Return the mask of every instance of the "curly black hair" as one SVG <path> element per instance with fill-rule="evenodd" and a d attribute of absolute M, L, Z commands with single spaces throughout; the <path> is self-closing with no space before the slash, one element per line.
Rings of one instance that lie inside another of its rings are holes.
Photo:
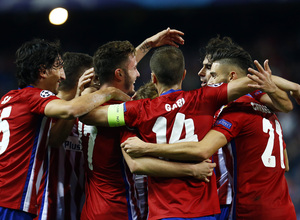
<path fill-rule="evenodd" d="M 35 39 L 24 43 L 16 52 L 16 62 L 15 60 L 16 68 L 16 75 L 18 82 L 18 87 L 23 88 L 34 83 L 38 80 L 39 74 L 42 69 L 50 69 L 58 57 L 62 54 L 59 41 L 55 42 L 49 42 L 43 39 Z"/>

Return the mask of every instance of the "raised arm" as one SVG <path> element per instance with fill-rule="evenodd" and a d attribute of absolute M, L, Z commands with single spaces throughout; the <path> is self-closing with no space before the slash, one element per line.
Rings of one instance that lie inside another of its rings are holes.
<path fill-rule="evenodd" d="M 248 75 L 248 77 L 258 84 L 249 84 L 248 86 L 252 88 L 259 88 L 262 83 L 262 82 L 266 82 L 270 87 L 271 89 L 267 93 L 270 99 L 270 101 L 265 97 L 261 97 L 263 98 L 262 102 L 272 109 L 276 111 L 287 112 L 292 111 L 293 107 L 292 103 L 287 94 L 286 91 L 290 91 L 291 85 L 289 86 L 287 82 L 285 86 L 281 86 L 281 83 L 277 76 L 272 76 L 271 70 L 269 66 L 269 61 L 265 60 L 264 64 L 264 68 L 260 65 L 258 61 L 255 60 L 254 62 L 258 70 L 258 71 L 255 70 L 251 68 L 249 68 L 249 72 L 255 74 L 253 75 Z"/>
<path fill-rule="evenodd" d="M 278 86 L 280 88 L 285 91 L 289 91 L 290 93 L 299 105 L 300 105 L 300 85 L 298 84 L 285 79 L 277 76 L 273 76 L 273 80 Z"/>
<path fill-rule="evenodd" d="M 150 156 L 157 157 L 162 157 L 170 159 L 188 161 L 201 161 L 209 158 L 220 148 L 227 144 L 226 137 L 220 132 L 214 130 L 210 130 L 203 139 L 199 142 L 183 142 L 171 144 L 158 144 L 148 143 L 144 142 L 136 137 L 129 138 L 121 144 L 121 147 L 132 157 Z"/>
<path fill-rule="evenodd" d="M 212 176 L 213 168 L 217 165 L 209 160 L 206 160 L 199 163 L 188 163 L 172 162 L 159 159 L 158 158 L 148 157 L 132 158 L 122 149 L 123 156 L 131 172 L 137 174 L 143 174 L 151 176 L 160 177 L 184 177 L 188 176 L 196 178 L 204 181 L 209 183 L 209 179 L 206 177 Z"/>
<path fill-rule="evenodd" d="M 248 77 L 243 77 L 239 79 L 234 80 L 228 83 L 228 101 L 233 101 L 241 96 L 258 89 L 264 92 L 266 92 L 272 101 L 269 104 L 269 106 L 271 105 L 277 110 L 284 112 L 290 111 L 293 107 L 291 102 L 286 92 L 279 88 L 279 83 L 277 80 L 273 81 L 274 76 L 271 75 L 271 71 L 268 65 L 268 62 L 265 62 L 265 66 L 266 70 L 264 70 L 258 62 L 254 60 L 254 62 L 257 67 L 259 71 L 257 71 L 251 68 L 247 69 L 254 75 L 248 75 Z M 265 103 L 263 104 L 267 104 L 269 103 Z"/>
<path fill-rule="evenodd" d="M 158 47 L 164 45 L 170 45 L 178 47 L 178 44 L 184 45 L 184 41 L 182 37 L 184 33 L 175 29 L 172 29 L 168 28 L 148 38 L 141 43 L 136 49 L 136 59 L 138 63 L 152 48 Z"/>

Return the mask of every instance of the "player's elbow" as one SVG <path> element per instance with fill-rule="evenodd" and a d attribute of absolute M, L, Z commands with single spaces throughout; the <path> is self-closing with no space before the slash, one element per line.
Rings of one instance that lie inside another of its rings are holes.
<path fill-rule="evenodd" d="M 292 102 L 289 102 L 288 104 L 284 106 L 283 112 L 286 113 L 287 113 L 293 110 L 293 106 Z"/>
<path fill-rule="evenodd" d="M 198 158 L 196 159 L 199 161 L 206 160 L 204 159 L 209 159 L 211 157 L 211 153 L 207 151 L 199 151 L 197 155 Z"/>

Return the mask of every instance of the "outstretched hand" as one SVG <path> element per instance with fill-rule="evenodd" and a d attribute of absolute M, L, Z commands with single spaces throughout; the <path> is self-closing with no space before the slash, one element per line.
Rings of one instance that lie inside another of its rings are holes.
<path fill-rule="evenodd" d="M 147 150 L 147 143 L 143 141 L 137 137 L 131 137 L 129 138 L 121 144 L 121 146 L 128 155 L 133 158 L 140 157 L 145 155 Z"/>
<path fill-rule="evenodd" d="M 147 39 L 148 42 L 152 48 L 157 47 L 164 45 L 169 45 L 177 47 L 179 47 L 178 44 L 184 45 L 184 39 L 181 37 L 185 34 L 184 33 L 180 31 L 175 29 L 170 29 L 168 26 L 168 28 L 158 33 Z"/>
<path fill-rule="evenodd" d="M 259 71 L 252 69 L 254 68 L 248 68 L 248 71 L 254 75 L 247 74 L 249 75 L 246 76 L 258 84 L 248 84 L 249 87 L 261 90 L 267 93 L 271 93 L 275 92 L 278 87 L 275 84 L 272 80 L 271 76 L 273 75 L 269 66 L 269 61 L 267 60 L 265 60 L 264 65 L 264 69 L 256 59 L 254 62 L 254 63 L 256 66 L 258 70 Z"/>
<path fill-rule="evenodd" d="M 216 163 L 212 163 L 210 159 L 207 159 L 203 161 L 194 165 L 194 169 L 193 170 L 194 174 L 193 176 L 198 179 L 202 180 L 206 182 L 210 182 L 209 181 L 208 177 L 212 176 L 213 174 L 214 167 L 216 167 Z"/>

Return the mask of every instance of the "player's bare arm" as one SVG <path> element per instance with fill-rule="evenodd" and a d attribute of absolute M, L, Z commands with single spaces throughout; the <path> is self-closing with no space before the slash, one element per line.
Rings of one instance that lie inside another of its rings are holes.
<path fill-rule="evenodd" d="M 295 99 L 298 104 L 300 104 L 300 85 L 298 83 L 292 82 L 283 78 L 277 76 L 273 76 L 273 80 L 278 86 L 280 88 L 283 90 L 288 92 L 289 91 L 290 93 Z"/>
<path fill-rule="evenodd" d="M 173 29 L 168 28 L 148 38 L 139 45 L 136 49 L 136 59 L 138 63 L 152 48 L 158 47 L 164 45 L 169 45 L 178 47 L 178 44 L 184 45 L 184 41 L 182 37 L 185 34 L 179 30 Z"/>
<path fill-rule="evenodd" d="M 281 89 L 279 81 L 275 81 L 276 79 L 272 74 L 269 64 L 269 60 L 265 60 L 264 65 L 264 69 L 256 59 L 254 63 L 259 71 L 257 71 L 251 68 L 249 68 L 249 72 L 255 74 L 253 75 L 248 74 L 248 77 L 258 84 L 249 84 L 248 86 L 252 88 L 256 88 L 260 89 L 260 87 L 266 91 L 271 100 L 271 102 L 270 102 L 265 98 L 263 103 L 270 107 L 274 110 L 276 111 L 287 112 L 292 111 L 293 107 L 292 103 L 284 89 Z"/>
<path fill-rule="evenodd" d="M 132 158 L 122 149 L 122 153 L 131 172 L 137 174 L 141 174 L 158 177 L 183 177 L 188 176 L 196 178 L 204 181 L 209 182 L 208 176 L 212 176 L 213 168 L 217 165 L 209 160 L 205 160 L 199 163 L 187 163 L 173 162 L 167 161 L 152 157 L 148 157 Z"/>
<path fill-rule="evenodd" d="M 59 99 L 51 101 L 46 105 L 45 110 L 45 115 L 49 117 L 55 117 L 59 118 L 70 119 L 78 117 L 83 115 L 87 113 L 98 106 L 110 100 L 110 99 L 126 101 L 130 100 L 130 97 L 120 90 L 112 87 L 108 87 L 99 90 L 95 92 L 79 97 L 69 101 L 61 100 Z"/>
<path fill-rule="evenodd" d="M 177 160 L 200 161 L 207 159 L 213 155 L 217 150 L 227 144 L 227 140 L 225 136 L 220 132 L 214 130 L 210 130 L 203 139 L 199 142 L 186 142 L 170 144 L 162 144 L 146 143 L 136 137 L 129 138 L 121 144 L 121 146 L 127 154 L 133 157 L 147 156 L 160 157 Z"/>
<path fill-rule="evenodd" d="M 253 73 L 254 75 L 237 79 L 232 81 L 228 83 L 228 101 L 233 101 L 241 96 L 258 89 L 262 91 L 267 93 L 271 98 L 275 107 L 279 110 L 285 112 L 290 111 L 292 104 L 286 92 L 277 87 L 277 82 L 273 82 L 273 76 L 271 77 L 270 73 L 266 71 L 265 72 L 261 66 L 260 70 L 262 73 L 253 69 L 249 68 L 249 72 Z"/>

